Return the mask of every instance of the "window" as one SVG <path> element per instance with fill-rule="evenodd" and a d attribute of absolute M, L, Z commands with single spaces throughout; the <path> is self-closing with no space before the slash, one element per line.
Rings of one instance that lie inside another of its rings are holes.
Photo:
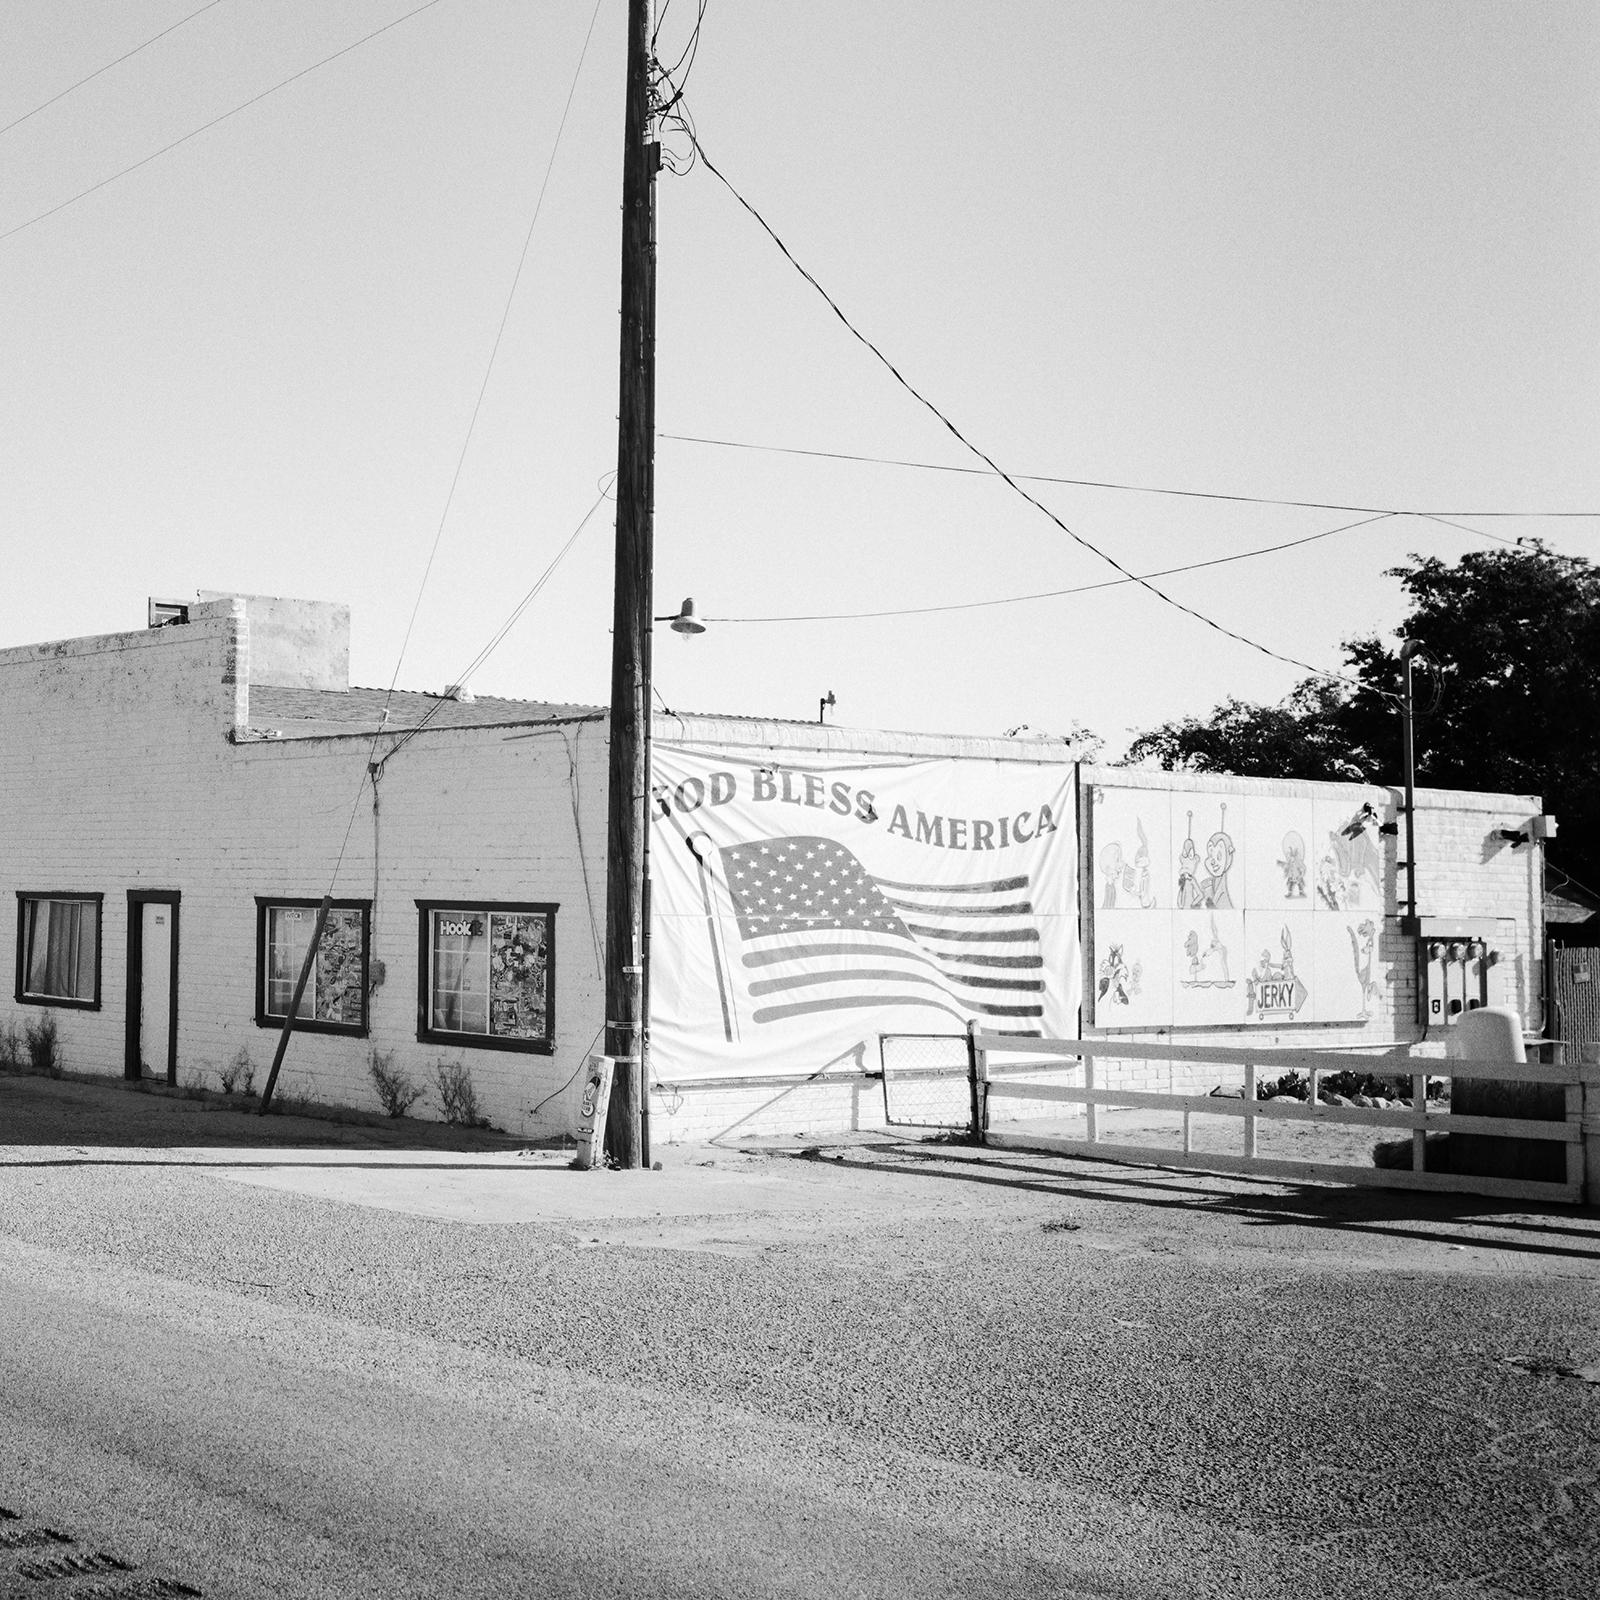
<path fill-rule="evenodd" d="M 554 939 L 555 905 L 419 901 L 419 1040 L 546 1053 L 553 1049 Z"/>
<path fill-rule="evenodd" d="M 100 931 L 102 896 L 96 895 L 19 894 L 16 990 L 16 1000 L 97 1009 L 100 1005 Z"/>
<path fill-rule="evenodd" d="M 335 901 L 330 910 L 295 1018 L 296 1027 L 310 1031 L 363 1035 L 367 1030 L 370 901 Z M 315 926 L 320 900 L 273 900 L 257 897 L 257 1023 L 261 1026 L 281 1026 L 287 1015 Z"/>

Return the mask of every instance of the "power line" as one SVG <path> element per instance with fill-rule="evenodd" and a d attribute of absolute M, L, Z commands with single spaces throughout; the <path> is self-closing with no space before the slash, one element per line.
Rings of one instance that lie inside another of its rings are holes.
<path fill-rule="evenodd" d="M 422 4 L 314 63 L 297 71 L 247 100 L 139 160 L 42 212 L 0 233 L 1 243 L 63 211 L 125 177 L 130 175 L 283 89 L 439 4 L 442 0 L 425 0 Z"/>
<path fill-rule="evenodd" d="M 1449 517 L 1435 513 L 1416 513 L 1419 517 L 1465 532 L 1509 546 L 1517 547 L 1521 541 L 1506 538 L 1480 529 L 1471 528 L 1460 522 L 1452 521 Z M 1467 515 L 1470 513 L 1457 513 L 1454 515 Z"/>
<path fill-rule="evenodd" d="M 937 419 L 963 447 L 980 460 L 1020 497 L 1037 509 L 1072 540 L 1120 573 L 1124 580 L 1137 584 L 1159 600 L 1216 632 L 1266 656 L 1321 678 L 1361 687 L 1354 679 L 1312 665 L 1274 650 L 1231 629 L 1165 593 L 1146 578 L 1132 572 L 1117 559 L 1074 530 L 1026 489 L 959 429 L 955 423 L 907 379 L 872 341 L 857 329 L 840 306 L 800 262 L 757 209 L 734 186 L 707 155 L 699 138 L 690 130 L 700 160 L 769 237 L 792 266 L 813 287 L 850 334 L 880 362 L 900 386 Z"/>
<path fill-rule="evenodd" d="M 562 546 L 507 618 L 468 664 L 456 674 L 454 682 L 463 686 L 496 650 L 572 549 L 599 508 L 610 496 L 607 488 L 603 488 Z M 385 754 L 380 766 L 384 765 L 408 742 L 427 727 L 442 708 L 451 701 L 447 693 L 439 697 L 420 720 L 406 731 Z M 382 719 L 380 714 L 380 727 L 374 741 L 382 733 Z M 384 707 L 394 692 L 392 684 Z"/>
<path fill-rule="evenodd" d="M 806 622 L 898 617 L 989 608 L 1074 595 L 1250 559 L 1318 541 L 1393 517 L 1398 513 L 1382 512 L 1356 522 L 1277 544 L 1146 573 L 1137 578 L 1121 577 L 1067 588 L 985 600 L 951 603 L 920 607 L 846 613 L 757 617 L 705 617 L 708 624 Z"/>
<path fill-rule="evenodd" d="M 1450 516 L 1487 518 L 1572 519 L 1600 517 L 1600 511 L 1459 511 L 1440 513 L 1397 507 L 1381 507 L 1185 489 L 1042 474 L 1015 473 L 1011 475 L 1021 481 L 1248 504 L 1394 515 L 1408 515 L 1439 518 Z M 984 477 L 995 476 L 994 471 L 984 468 L 846 452 L 773 445 L 703 436 L 659 432 L 660 439 L 734 449 Z"/>
<path fill-rule="evenodd" d="M 522 275 L 577 86 L 586 57 L 602 0 L 596 0 L 559 122 L 537 198 L 503 308 L 499 323 L 434 536 L 414 605 L 401 645 L 389 691 L 392 696 L 457 488 L 508 322 L 517 289 Z"/>
<path fill-rule="evenodd" d="M 365 785 L 373 774 L 374 760 L 405 655 L 442 536 L 489 382 L 502 341 L 513 301 L 523 270 L 575 92 L 585 60 L 602 0 L 596 0 L 567 95 L 528 229 L 526 233 L 479 389 L 432 542 L 423 574 L 397 657 L 396 664 L 369 750 L 366 768 L 358 785 L 345 835 L 330 883 L 336 882 Z M 593 507 L 525 601 L 524 607 L 567 551 L 593 512 Z M 497 644 L 511 625 L 509 621 L 490 645 Z M 423 719 L 424 725 L 437 711 L 437 704 Z M 521 614 L 520 606 L 511 621 Z M 428 0 L 428 5 L 436 4 L 439 0 Z"/>
<path fill-rule="evenodd" d="M 100 76 L 145 50 L 169 34 L 180 29 L 217 5 L 222 4 L 224 0 L 209 0 L 206 4 L 109 62 L 47 99 L 0 128 L 0 135 L 4 135 Z"/>

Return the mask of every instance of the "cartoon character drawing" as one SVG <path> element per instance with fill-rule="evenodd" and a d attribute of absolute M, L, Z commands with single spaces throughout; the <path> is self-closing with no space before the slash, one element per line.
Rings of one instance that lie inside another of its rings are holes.
<path fill-rule="evenodd" d="M 1301 835 L 1295 831 L 1285 832 L 1282 843 L 1282 856 L 1277 862 L 1284 879 L 1286 899 L 1301 899 L 1306 897 L 1307 866 L 1305 844 Z"/>
<path fill-rule="evenodd" d="M 1199 855 L 1193 840 L 1193 811 L 1187 813 L 1188 826 L 1187 836 L 1179 852 L 1176 905 L 1180 909 L 1198 908 L 1203 902 L 1198 874 Z"/>
<path fill-rule="evenodd" d="M 1124 876 L 1125 887 L 1130 889 L 1142 909 L 1154 908 L 1156 902 L 1151 882 L 1150 852 L 1148 839 L 1140 819 L 1135 818 L 1135 827 L 1138 840 L 1132 867 Z"/>
<path fill-rule="evenodd" d="M 1097 995 L 1100 1000 L 1127 1007 L 1140 992 L 1142 977 L 1142 964 L 1135 962 L 1130 968 L 1122 945 L 1112 945 L 1108 953 L 1099 965 Z"/>
<path fill-rule="evenodd" d="M 1374 923 L 1369 917 L 1356 926 L 1347 927 L 1352 949 L 1352 956 L 1356 979 L 1361 991 L 1361 1007 L 1358 1020 L 1369 1021 L 1371 1003 L 1378 998 L 1380 985 L 1373 975 L 1377 929 Z"/>
<path fill-rule="evenodd" d="M 1207 876 L 1199 881 L 1200 904 L 1214 909 L 1234 909 L 1227 878 L 1235 856 L 1235 844 L 1226 830 L 1226 805 L 1221 806 L 1221 819 L 1218 829 L 1207 842 L 1204 861 Z"/>
<path fill-rule="evenodd" d="M 1126 861 L 1121 843 L 1111 840 L 1102 849 L 1099 860 L 1100 871 L 1105 881 L 1102 909 L 1114 909 L 1117 904 L 1119 892 L 1129 897 L 1143 909 L 1152 908 L 1156 902 L 1151 884 L 1149 844 L 1142 822 L 1136 818 L 1135 825 L 1138 842 L 1131 864 Z"/>
<path fill-rule="evenodd" d="M 1188 962 L 1186 979 L 1182 980 L 1182 988 L 1231 988 L 1236 985 L 1229 975 L 1228 951 L 1222 941 L 1214 916 L 1210 920 L 1210 939 L 1205 948 L 1201 949 L 1199 929 L 1191 928 L 1185 939 L 1184 950 Z"/>
<path fill-rule="evenodd" d="M 1117 895 L 1123 872 L 1123 852 L 1120 842 L 1110 841 L 1101 849 L 1099 864 L 1105 883 L 1102 909 L 1115 909 L 1117 901 Z"/>
<path fill-rule="evenodd" d="M 1382 865 L 1378 847 L 1373 834 L 1362 820 L 1355 820 L 1340 829 L 1331 831 L 1318 865 L 1318 893 L 1331 909 L 1361 909 L 1367 904 L 1381 906 Z"/>
<path fill-rule="evenodd" d="M 1246 982 L 1246 1019 L 1286 1021 L 1292 1020 L 1309 997 L 1309 989 L 1296 973 L 1292 941 L 1288 926 L 1280 929 L 1280 959 L 1274 964 L 1269 950 L 1264 950 Z"/>

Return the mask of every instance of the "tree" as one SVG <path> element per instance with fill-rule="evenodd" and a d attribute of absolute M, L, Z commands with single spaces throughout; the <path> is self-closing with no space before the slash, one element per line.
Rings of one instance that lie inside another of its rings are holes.
<path fill-rule="evenodd" d="M 1592 886 L 1600 885 L 1600 566 L 1533 543 L 1467 555 L 1454 564 L 1417 556 L 1389 573 L 1400 579 L 1411 603 L 1399 636 L 1420 643 L 1430 670 L 1418 675 L 1416 734 L 1418 781 L 1429 786 L 1539 795 L 1561 826 L 1548 857 L 1553 866 Z M 1398 646 L 1370 637 L 1345 642 L 1346 675 L 1354 685 L 1323 678 L 1304 679 L 1277 707 L 1229 698 L 1207 718 L 1183 718 L 1140 733 L 1129 748 L 1127 762 L 1155 761 L 1164 768 L 1301 779 L 1362 780 L 1393 785 L 1401 780 Z"/>

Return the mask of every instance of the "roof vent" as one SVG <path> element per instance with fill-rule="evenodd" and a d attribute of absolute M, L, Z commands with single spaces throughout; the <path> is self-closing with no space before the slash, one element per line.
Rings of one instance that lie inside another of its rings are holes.
<path fill-rule="evenodd" d="M 189 620 L 189 604 L 186 602 L 149 597 L 147 603 L 147 626 L 152 629 L 173 625 L 187 624 Z"/>
<path fill-rule="evenodd" d="M 469 686 L 465 684 L 449 684 L 445 689 L 444 698 L 463 703 L 472 703 L 475 697 Z"/>

